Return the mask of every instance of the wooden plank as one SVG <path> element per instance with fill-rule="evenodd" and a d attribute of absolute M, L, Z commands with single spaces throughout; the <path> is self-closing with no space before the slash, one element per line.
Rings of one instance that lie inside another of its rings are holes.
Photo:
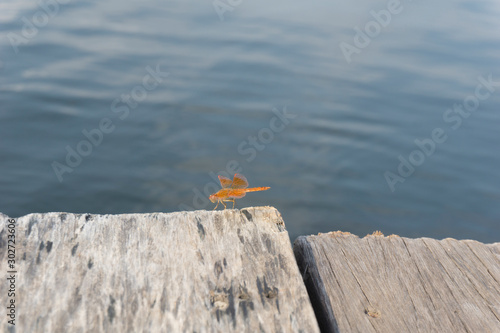
<path fill-rule="evenodd" d="M 335 332 L 500 332 L 500 244 L 483 244 L 475 241 L 448 239 L 440 241 L 428 238 L 410 239 L 397 236 L 370 235 L 361 239 L 348 233 L 334 232 L 315 236 L 299 236 L 294 245 L 294 251 L 322 331 Z"/>
<path fill-rule="evenodd" d="M 18 306 L 16 329 L 20 332 L 319 332 L 313 310 L 293 255 L 291 244 L 279 212 L 270 206 L 238 210 L 112 215 L 69 214 L 63 213 L 31 214 L 17 219 L 17 289 L 16 302 Z M 5 232 L 6 215 L 0 215 L 0 262 L 6 263 Z M 3 308 L 7 301 L 6 284 L 0 283 L 0 303 Z M 0 317 L 0 328 L 6 331 L 7 321 L 5 314 Z"/>

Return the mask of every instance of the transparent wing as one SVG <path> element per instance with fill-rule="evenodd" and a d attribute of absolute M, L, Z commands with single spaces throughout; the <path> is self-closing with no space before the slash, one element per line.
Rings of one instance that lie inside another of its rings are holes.
<path fill-rule="evenodd" d="M 248 183 L 247 179 L 242 175 L 240 174 L 235 174 L 232 182 L 231 187 L 233 189 L 242 189 L 247 188 L 249 184 Z"/>
<path fill-rule="evenodd" d="M 231 179 L 228 178 L 220 175 L 218 177 L 220 181 L 222 188 L 226 188 L 230 187 L 232 183 Z"/>

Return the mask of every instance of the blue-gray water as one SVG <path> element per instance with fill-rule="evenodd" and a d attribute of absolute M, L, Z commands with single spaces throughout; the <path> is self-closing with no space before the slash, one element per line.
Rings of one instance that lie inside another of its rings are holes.
<path fill-rule="evenodd" d="M 500 241 L 500 19 L 500 4 L 496 1 L 457 1 L 444 4 L 427 1 L 288 2 L 246 1 L 67 1 L 15 1 L 0 3 L 0 211 L 14 217 L 34 212 L 61 211 L 84 213 L 170 212 L 185 209 L 212 209 L 214 205 L 195 194 L 216 191 L 214 175 L 238 165 L 252 186 L 272 186 L 270 191 L 253 193 L 237 201 L 237 207 L 272 205 L 281 211 L 291 236 L 341 230 L 363 235 L 377 230 L 411 237 L 468 238 L 486 242 Z M 68 148 L 86 156 L 68 158 Z M 400 155 L 414 170 L 402 166 L 399 174 Z M 415 139 L 425 143 L 419 154 Z M 94 144 L 82 132 L 92 133 Z M 358 28 L 372 35 L 360 36 Z"/>

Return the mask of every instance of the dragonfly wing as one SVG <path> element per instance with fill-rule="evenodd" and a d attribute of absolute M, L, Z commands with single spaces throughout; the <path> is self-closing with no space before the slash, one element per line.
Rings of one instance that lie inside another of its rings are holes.
<path fill-rule="evenodd" d="M 220 181 L 222 188 L 226 188 L 230 187 L 232 183 L 231 179 L 228 178 L 220 175 L 218 177 Z"/>
<path fill-rule="evenodd" d="M 231 187 L 233 189 L 242 189 L 247 188 L 249 184 L 248 183 L 247 179 L 242 175 L 240 174 L 235 174 L 232 182 Z"/>

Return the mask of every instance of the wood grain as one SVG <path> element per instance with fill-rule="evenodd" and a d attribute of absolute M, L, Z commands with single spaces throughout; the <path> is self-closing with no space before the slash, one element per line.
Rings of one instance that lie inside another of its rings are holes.
<path fill-rule="evenodd" d="M 333 232 L 316 236 L 299 237 L 295 242 L 294 249 L 299 267 L 304 277 L 322 331 L 335 332 L 500 332 L 500 243 L 486 245 L 476 241 L 466 240 L 445 239 L 440 241 L 428 238 L 411 239 L 394 236 L 372 235 L 362 238 L 347 233 Z"/>
<path fill-rule="evenodd" d="M 58 213 L 32 214 L 17 219 L 17 267 L 18 273 L 16 301 L 18 305 L 16 328 L 18 332 L 319 332 L 311 304 L 294 258 L 288 235 L 279 212 L 270 206 L 237 210 L 142 214 L 102 215 Z M 6 216 L 0 214 L 0 263 L 6 263 Z M 2 307 L 7 303 L 6 283 L 0 283 L 0 303 Z M 3 332 L 7 327 L 6 315 L 1 315 L 0 327 Z"/>

